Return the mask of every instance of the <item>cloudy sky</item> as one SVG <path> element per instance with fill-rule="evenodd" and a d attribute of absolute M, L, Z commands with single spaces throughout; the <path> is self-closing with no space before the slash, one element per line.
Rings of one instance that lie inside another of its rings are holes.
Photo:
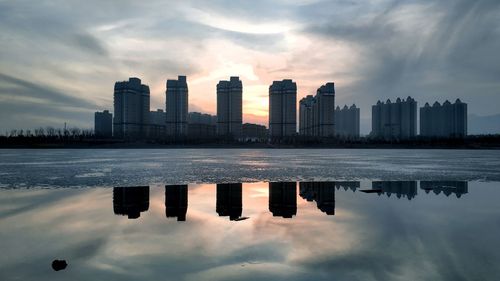
<path fill-rule="evenodd" d="M 0 0 L 0 130 L 46 126 L 62 127 L 65 121 L 71 126 L 91 128 L 93 124 L 93 111 L 112 108 L 114 83 L 135 75 L 151 87 L 151 109 L 165 108 L 165 81 L 180 74 L 188 76 L 190 111 L 200 111 L 215 114 L 216 83 L 231 76 L 240 76 L 244 86 L 244 122 L 267 123 L 268 87 L 274 80 L 292 78 L 298 83 L 298 99 L 313 92 L 328 80 L 336 83 L 336 103 L 340 105 L 356 103 L 361 109 L 363 132 L 368 133 L 372 105 L 379 99 L 413 96 L 422 105 L 427 102 L 461 99 L 469 104 L 469 113 L 479 115 L 499 115 L 500 93 L 500 0 L 443 0 L 439 1 L 341 0 L 335 1 L 301 0 L 246 1 L 242 0 L 188 1 L 110 1 L 98 0 L 76 1 L 61 0 L 17 1 Z"/>

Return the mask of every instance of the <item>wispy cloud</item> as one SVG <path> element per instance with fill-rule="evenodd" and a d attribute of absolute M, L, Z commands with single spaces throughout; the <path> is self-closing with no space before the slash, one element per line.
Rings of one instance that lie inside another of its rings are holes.
<path fill-rule="evenodd" d="M 44 91 L 33 100 L 36 87 L 57 89 L 58 99 L 78 107 L 112 108 L 112 91 L 114 82 L 136 75 L 151 87 L 152 108 L 164 108 L 165 79 L 187 74 L 190 85 L 190 104 L 207 112 L 215 113 L 215 86 L 218 80 L 237 74 L 243 79 L 246 104 L 245 121 L 266 123 L 260 112 L 267 106 L 267 87 L 275 79 L 291 78 L 297 81 L 300 97 L 310 94 L 327 81 L 336 81 L 338 105 L 355 103 L 361 107 L 362 117 L 369 117 L 370 105 L 380 99 L 411 95 L 421 102 L 460 98 L 469 103 L 469 112 L 480 114 L 497 114 L 500 64 L 500 2 L 492 0 L 471 1 L 383 0 L 358 1 L 354 0 L 330 1 L 315 0 L 293 1 L 228 1 L 95 1 L 75 2 L 59 1 L 19 1 L 0 2 L 0 72 L 4 74 L 0 80 L 1 99 L 17 96 L 16 104 L 29 99 L 41 119 L 58 120 L 53 116 L 45 116 L 41 107 L 51 103 L 56 97 Z M 15 126 L 30 127 L 29 117 L 23 124 L 6 115 L 0 124 L 0 130 Z M 91 119 L 68 113 L 60 117 L 91 126 Z"/>

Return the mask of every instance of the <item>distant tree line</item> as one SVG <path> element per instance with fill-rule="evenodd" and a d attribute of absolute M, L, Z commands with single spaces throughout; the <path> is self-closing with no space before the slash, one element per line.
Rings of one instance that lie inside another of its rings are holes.
<path fill-rule="evenodd" d="M 242 138 L 238 139 L 231 136 L 222 137 L 218 136 L 159 137 L 146 139 L 128 138 L 130 139 L 102 138 L 95 135 L 93 129 L 82 129 L 75 127 L 67 128 L 41 127 L 33 130 L 15 129 L 0 134 L 0 147 L 92 147 L 102 145 L 121 147 L 132 147 L 137 144 L 147 147 L 151 145 L 163 146 L 176 145 L 219 147 L 232 146 L 277 147 L 326 147 L 353 148 L 468 148 L 500 148 L 500 135 L 475 135 L 464 138 L 435 138 L 417 137 L 405 140 L 389 139 L 377 139 L 369 136 L 356 138 L 348 137 L 308 137 L 299 135 L 277 139 L 267 138 Z"/>

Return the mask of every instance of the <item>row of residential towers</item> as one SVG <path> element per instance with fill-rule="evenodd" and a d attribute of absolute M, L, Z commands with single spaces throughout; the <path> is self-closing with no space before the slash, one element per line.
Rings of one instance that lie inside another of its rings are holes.
<path fill-rule="evenodd" d="M 178 79 L 168 79 L 166 85 L 166 110 L 150 111 L 150 91 L 148 86 L 141 83 L 139 78 L 131 78 L 127 81 L 114 83 L 114 119 L 108 111 L 96 112 L 95 119 L 96 136 L 111 136 L 111 117 L 113 136 L 119 138 L 139 138 L 150 136 L 168 136 L 172 137 L 192 135 L 192 131 L 198 131 L 196 135 L 241 137 L 250 131 L 263 138 L 278 139 L 295 136 L 297 132 L 297 84 L 290 79 L 273 82 L 269 89 L 269 132 L 263 126 L 252 124 L 242 124 L 242 103 L 243 85 L 239 77 L 231 77 L 226 81 L 220 81 L 217 85 L 217 116 L 188 112 L 188 88 L 186 76 L 178 76 Z M 299 101 L 299 135 L 307 137 L 329 137 L 338 136 L 346 138 L 359 138 L 360 109 L 354 105 L 335 108 L 335 88 L 333 82 L 329 82 L 317 89 L 315 96 L 309 95 Z M 409 96 L 406 100 L 399 98 L 395 101 L 379 102 L 372 106 L 372 126 L 371 137 L 385 139 L 410 139 L 417 136 L 417 102 Z M 458 99 L 453 104 L 446 100 L 442 105 L 437 102 L 432 106 L 427 103 L 420 110 L 420 137 L 461 138 L 467 136 L 467 105 Z"/>
<path fill-rule="evenodd" d="M 385 103 L 378 100 L 377 104 L 372 106 L 372 129 L 371 136 L 375 138 L 384 139 L 396 139 L 403 140 L 413 138 L 417 136 L 417 102 L 409 96 L 406 100 L 397 98 L 396 102 L 392 102 L 388 99 Z M 457 99 L 454 104 L 446 100 L 442 105 L 437 102 L 431 107 L 427 102 L 420 110 L 420 136 L 430 138 L 462 138 L 467 136 L 467 104 Z"/>
<path fill-rule="evenodd" d="M 129 81 L 115 82 L 114 95 L 113 136 L 119 138 L 138 138 L 146 136 L 167 136 L 174 137 L 187 135 L 190 127 L 188 107 L 188 88 L 186 76 L 178 76 L 178 80 L 168 79 L 166 85 L 166 111 L 161 110 L 150 112 L 150 91 L 148 86 L 141 83 L 140 78 L 129 78 Z M 299 133 L 304 136 L 323 137 L 335 136 L 335 117 L 344 120 L 352 118 L 335 111 L 335 92 L 334 83 L 330 82 L 318 88 L 315 96 L 308 96 L 300 101 Z M 297 135 L 297 118 L 296 113 L 297 87 L 296 83 L 289 79 L 274 81 L 269 88 L 269 128 L 268 135 L 272 140 Z M 242 123 L 242 101 L 243 85 L 239 77 L 230 77 L 229 81 L 220 81 L 217 85 L 217 102 L 216 133 L 220 136 L 229 136 L 237 138 L 242 136 L 245 127 Z M 349 124 L 358 122 L 353 127 L 359 136 L 359 110 L 358 110 Z M 96 114 L 96 130 L 102 131 L 99 120 L 103 120 L 102 113 Z M 245 124 L 248 131 L 260 130 L 259 125 Z"/>

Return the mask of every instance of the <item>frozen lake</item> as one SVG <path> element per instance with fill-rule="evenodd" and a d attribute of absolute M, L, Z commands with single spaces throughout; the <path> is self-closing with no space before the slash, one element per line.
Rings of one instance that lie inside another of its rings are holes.
<path fill-rule="evenodd" d="M 375 179 L 384 180 L 463 180 L 500 181 L 500 150 L 417 150 L 337 149 L 153 149 L 86 149 L 82 150 L 59 149 L 55 150 L 0 150 L 0 188 L 113 186 L 194 183 L 247 182 L 260 181 L 349 180 Z"/>
<path fill-rule="evenodd" d="M 314 280 L 500 280 L 500 257 L 498 238 L 500 234 L 500 151 L 457 150 L 212 149 L 63 150 L 0 150 L 0 233 L 2 254 L 0 258 L 0 280 Z M 54 259 L 65 259 L 68 263 L 68 268 L 56 272 L 50 267 Z"/>

